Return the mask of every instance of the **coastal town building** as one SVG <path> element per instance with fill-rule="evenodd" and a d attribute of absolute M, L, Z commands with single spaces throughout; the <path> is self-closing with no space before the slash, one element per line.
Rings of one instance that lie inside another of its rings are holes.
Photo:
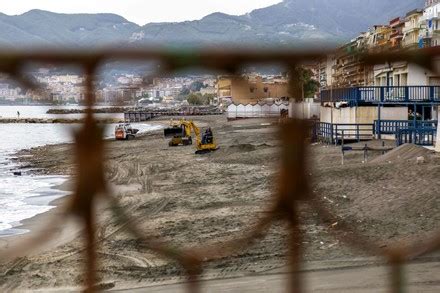
<path fill-rule="evenodd" d="M 397 17 L 389 21 L 391 22 L 389 24 L 389 25 L 391 29 L 390 40 L 390 49 L 400 49 L 402 46 L 402 42 L 404 35 L 403 31 L 405 24 L 405 20 L 401 17 Z"/>
<path fill-rule="evenodd" d="M 288 84 L 286 79 L 281 77 L 277 78 L 272 78 L 269 80 L 263 80 L 263 77 L 259 76 L 243 76 L 239 77 L 223 76 L 219 76 L 216 87 L 219 100 L 229 99 L 236 104 L 254 104 L 264 100 L 270 99 L 274 100 L 285 99 L 289 96 L 288 91 Z"/>
<path fill-rule="evenodd" d="M 425 27 L 422 21 L 423 11 L 419 9 L 414 9 L 406 14 L 405 20 L 405 24 L 402 31 L 404 35 L 402 40 L 402 44 L 403 48 L 407 49 L 411 49 L 422 48 L 425 43 L 428 45 L 428 39 L 426 38 Z"/>
<path fill-rule="evenodd" d="M 325 89 L 331 87 L 333 80 L 333 73 L 335 66 L 335 64 L 336 60 L 335 55 L 329 55 L 329 56 L 322 58 L 317 61 L 315 65 L 315 69 L 313 71 L 314 75 L 313 76 L 314 80 L 318 81 L 321 89 Z"/>
<path fill-rule="evenodd" d="M 369 33 L 368 37 L 371 38 L 370 44 L 373 46 L 370 46 L 369 51 L 375 52 L 379 52 L 387 50 L 391 48 L 391 43 L 390 38 L 392 33 L 392 29 L 391 26 L 387 25 L 374 25 L 370 32 Z"/>
<path fill-rule="evenodd" d="M 18 87 L 14 87 L 8 84 L 4 83 L 0 84 L 0 100 L 7 101 L 11 101 L 24 98 L 24 95 L 22 95 L 22 92 L 20 88 Z"/>
<path fill-rule="evenodd" d="M 364 53 L 369 49 L 366 45 L 370 34 L 364 33 L 336 50 L 334 63 L 331 74 L 330 72 L 333 87 L 346 87 L 362 85 L 368 85 L 372 83 L 372 67 L 364 63 L 361 59 L 360 53 Z M 328 80 L 329 73 L 326 74 Z M 330 69 L 326 67 L 328 71 Z"/>
<path fill-rule="evenodd" d="M 439 46 L 440 44 L 440 2 L 436 1 L 427 1 L 426 4 L 421 21 L 426 28 L 426 33 L 425 31 L 424 39 L 432 46 Z"/>
<path fill-rule="evenodd" d="M 203 95 L 207 95 L 205 94 L 211 95 L 215 95 L 217 92 L 215 86 L 208 86 L 204 88 L 202 88 L 200 89 L 200 93 Z"/>

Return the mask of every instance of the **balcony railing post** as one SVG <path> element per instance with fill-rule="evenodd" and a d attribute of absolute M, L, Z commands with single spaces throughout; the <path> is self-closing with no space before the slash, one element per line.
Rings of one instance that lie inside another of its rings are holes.
<path fill-rule="evenodd" d="M 429 89 L 429 98 L 430 102 L 434 102 L 434 86 L 430 86 Z"/>
<path fill-rule="evenodd" d="M 358 106 L 361 99 L 360 91 L 359 87 L 356 87 L 355 90 L 355 94 L 356 106 Z"/>
<path fill-rule="evenodd" d="M 405 90 L 404 101 L 407 102 L 409 102 L 409 87 L 407 86 L 406 85 Z"/>

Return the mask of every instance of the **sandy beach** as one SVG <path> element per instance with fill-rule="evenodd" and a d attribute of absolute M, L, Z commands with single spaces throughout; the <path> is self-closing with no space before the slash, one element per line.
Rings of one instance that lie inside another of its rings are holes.
<path fill-rule="evenodd" d="M 180 247 L 189 247 L 213 241 L 221 243 L 237 237 L 267 211 L 275 181 L 278 161 L 279 142 L 275 136 L 276 122 L 257 119 L 228 122 L 221 116 L 193 117 L 199 127 L 211 126 L 220 146 L 219 151 L 203 156 L 195 156 L 193 146 L 170 148 L 161 131 L 153 131 L 130 141 L 106 141 L 107 176 L 113 191 L 125 208 L 152 237 L 160 236 Z M 436 192 L 440 187 L 440 157 L 429 150 L 417 147 L 400 149 L 383 156 L 379 153 L 369 154 L 369 162 L 363 162 L 363 152 L 348 152 L 341 166 L 341 147 L 313 144 L 311 148 L 311 177 L 313 181 L 312 189 L 338 216 L 330 222 L 321 222 L 315 211 L 305 205 L 301 210 L 304 237 L 305 261 L 319 261 L 368 256 L 362 252 L 356 251 L 332 237 L 331 232 L 342 218 L 370 239 L 377 240 L 382 248 L 397 240 L 422 239 L 440 227 L 440 197 Z M 99 216 L 99 232 L 100 282 L 110 288 L 121 289 L 148 284 L 182 281 L 182 270 L 178 265 L 144 249 L 139 241 L 128 235 L 115 222 L 108 208 L 101 206 Z M 0 288 L 5 291 L 52 288 L 65 289 L 79 288 L 83 279 L 81 272 L 85 258 L 81 255 L 82 241 L 79 227 L 73 225 L 66 228 L 61 237 L 43 249 L 4 264 L 0 268 Z M 228 257 L 206 264 L 206 278 L 222 278 L 232 276 L 243 276 L 285 266 L 286 262 L 286 246 L 287 236 L 284 223 L 276 223 L 266 237 L 251 248 Z M 72 175 L 74 170 L 69 143 L 35 148 L 20 152 L 22 163 L 39 174 Z M 40 229 L 43 223 L 59 215 L 60 209 L 56 208 L 46 213 L 25 221 L 22 227 L 34 231 Z M 26 234 L 0 239 L 0 249 L 5 249 L 30 236 Z M 165 125 L 168 119 L 148 122 Z M 424 156 L 424 162 L 417 164 L 416 157 Z M 57 200 L 56 204 L 62 206 L 64 199 Z"/>

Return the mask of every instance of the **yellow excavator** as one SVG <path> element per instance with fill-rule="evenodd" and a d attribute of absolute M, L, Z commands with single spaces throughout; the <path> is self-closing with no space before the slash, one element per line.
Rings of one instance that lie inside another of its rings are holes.
<path fill-rule="evenodd" d="M 192 138 L 191 134 L 194 132 L 196 139 L 196 154 L 202 154 L 211 152 L 217 150 L 218 148 L 213 135 L 212 130 L 208 127 L 205 131 L 201 137 L 200 129 L 196 126 L 192 120 L 181 119 L 180 121 L 175 122 L 171 120 L 170 127 L 164 129 L 164 136 L 167 138 L 171 137 L 171 140 L 169 142 L 169 146 L 189 145 L 192 144 Z"/>

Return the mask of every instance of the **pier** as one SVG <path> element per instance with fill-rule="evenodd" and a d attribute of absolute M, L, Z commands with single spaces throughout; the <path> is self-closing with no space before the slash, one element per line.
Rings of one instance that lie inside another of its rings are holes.
<path fill-rule="evenodd" d="M 172 109 L 160 110 L 138 110 L 128 111 L 124 113 L 124 120 L 127 122 L 138 122 L 147 121 L 155 118 L 161 116 L 182 116 L 180 117 L 189 116 L 214 115 L 221 115 L 224 113 L 217 108 L 197 108 L 193 107 L 185 110 L 176 110 Z"/>

